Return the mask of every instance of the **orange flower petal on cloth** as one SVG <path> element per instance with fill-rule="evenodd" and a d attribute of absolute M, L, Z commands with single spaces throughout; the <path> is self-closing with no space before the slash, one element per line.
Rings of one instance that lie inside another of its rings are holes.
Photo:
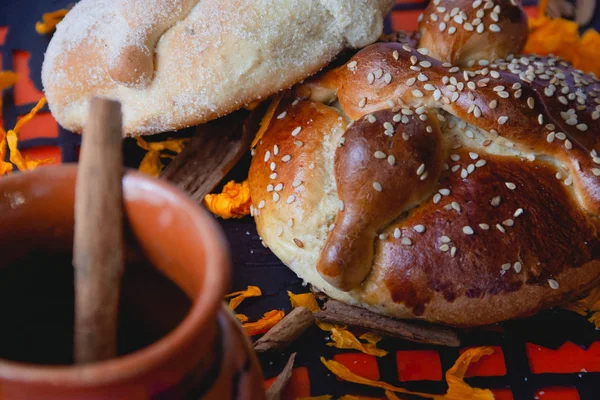
<path fill-rule="evenodd" d="M 37 113 L 46 103 L 46 98 L 42 97 L 33 109 L 27 114 L 18 120 L 14 128 L 6 133 L 6 143 L 8 144 L 8 148 L 10 152 L 10 160 L 19 170 L 24 171 L 31 170 L 42 164 L 46 164 L 52 161 L 52 159 L 40 160 L 31 160 L 22 156 L 18 148 L 18 134 L 21 128 L 32 119 Z M 1 143 L 5 143 L 3 139 Z"/>
<path fill-rule="evenodd" d="M 7 135 L 4 129 L 0 128 L 0 176 L 4 175 L 4 174 L 12 172 L 13 168 L 12 164 L 4 161 L 6 155 L 7 143 Z"/>
<path fill-rule="evenodd" d="M 162 153 L 160 152 L 169 151 L 178 154 L 182 151 L 185 146 L 189 141 L 189 138 L 173 139 L 168 139 L 163 141 L 153 142 L 149 142 L 140 137 L 136 137 L 136 142 L 139 147 L 147 151 L 138 169 L 141 172 L 154 176 L 159 176 L 164 167 L 160 159 L 163 158 L 173 158 L 173 155 L 168 153 Z"/>
<path fill-rule="evenodd" d="M 267 332 L 269 330 L 276 324 L 284 318 L 286 312 L 279 310 L 271 310 L 263 315 L 261 319 L 255 322 L 247 323 L 243 324 L 243 328 L 244 328 L 248 336 L 252 336 Z"/>
<path fill-rule="evenodd" d="M 247 180 L 241 183 L 237 183 L 232 180 L 225 185 L 221 193 L 217 194 L 209 194 L 205 196 L 204 201 L 205 206 L 214 214 L 224 219 L 237 218 L 241 218 L 250 214 L 251 199 L 250 194 L 249 185 Z"/>
<path fill-rule="evenodd" d="M 393 394 L 400 393 L 419 396 L 425 398 L 440 400 L 494 400 L 494 395 L 490 390 L 486 389 L 473 388 L 466 384 L 463 379 L 468 367 L 472 362 L 477 362 L 483 355 L 489 355 L 493 353 L 493 349 L 488 346 L 470 349 L 461 355 L 453 366 L 446 373 L 446 378 L 448 386 L 448 392 L 444 395 L 436 395 L 409 391 L 403 388 L 394 386 L 384 382 L 371 380 L 357 375 L 353 373 L 341 363 L 321 357 L 321 361 L 325 366 L 329 370 L 341 379 L 350 382 L 383 389 Z M 390 397 L 388 394 L 389 399 L 396 399 L 399 397 Z"/>
<path fill-rule="evenodd" d="M 254 297 L 258 297 L 262 295 L 260 288 L 253 286 L 248 286 L 246 290 L 230 293 L 224 297 L 227 298 L 233 297 L 229 303 L 229 309 L 234 310 L 247 298 Z"/>
<path fill-rule="evenodd" d="M 241 322 L 244 323 L 248 321 L 249 319 L 246 315 L 242 314 L 235 314 L 236 318 Z"/>
<path fill-rule="evenodd" d="M 294 294 L 288 290 L 288 295 L 290 299 L 291 304 L 293 308 L 304 307 L 308 309 L 313 312 L 316 312 L 320 310 L 320 308 L 313 294 L 309 292 L 308 293 Z"/>
<path fill-rule="evenodd" d="M 52 32 L 56 29 L 56 25 L 64 18 L 69 11 L 69 9 L 61 9 L 56 11 L 42 14 L 42 21 L 36 22 L 35 29 L 37 33 L 43 35 L 48 34 Z"/>
<path fill-rule="evenodd" d="M 383 357 L 389 353 L 382 349 L 377 348 L 375 343 L 363 343 L 359 341 L 354 334 L 347 330 L 342 328 L 333 327 L 331 330 L 331 340 L 334 342 L 326 345 L 342 349 L 352 349 L 360 351 L 363 353 L 379 357 Z"/>
<path fill-rule="evenodd" d="M 552 54 L 562 58 L 572 63 L 574 67 L 590 73 L 600 74 L 600 36 L 596 30 L 589 29 L 581 38 L 579 34 L 579 28 L 576 22 L 571 21 L 564 19 L 553 19 L 546 16 L 545 11 L 548 1 L 544 0 L 538 5 L 538 12 L 539 16 L 536 18 L 529 18 L 529 34 L 524 53 L 534 53 L 540 55 L 545 55 Z"/>

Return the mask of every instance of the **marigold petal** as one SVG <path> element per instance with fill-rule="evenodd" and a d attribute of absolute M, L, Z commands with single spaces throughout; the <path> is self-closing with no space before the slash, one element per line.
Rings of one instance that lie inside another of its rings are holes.
<path fill-rule="evenodd" d="M 47 34 L 52 32 L 56 29 L 56 25 L 64 18 L 69 11 L 68 9 L 60 9 L 54 12 L 44 13 L 42 16 L 42 21 L 36 22 L 35 29 L 37 33 L 42 35 Z"/>
<path fill-rule="evenodd" d="M 313 312 L 316 312 L 320 310 L 320 308 L 313 294 L 309 292 L 308 293 L 294 294 L 288 290 L 288 295 L 290 299 L 291 304 L 293 308 L 304 307 L 308 309 Z"/>
<path fill-rule="evenodd" d="M 286 312 L 279 310 L 271 310 L 263 315 L 261 319 L 255 322 L 247 323 L 243 324 L 243 328 L 244 328 L 248 336 L 254 336 L 266 332 L 272 328 L 276 324 L 284 318 Z"/>
<path fill-rule="evenodd" d="M 251 202 L 249 185 L 247 180 L 241 183 L 237 183 L 233 181 L 228 182 L 224 187 L 222 192 L 218 194 L 209 194 L 205 196 L 204 201 L 205 206 L 214 214 L 224 219 L 235 218 L 241 218 L 247 215 L 249 215 Z"/>
<path fill-rule="evenodd" d="M 352 349 L 360 351 L 366 354 L 382 357 L 388 354 L 388 352 L 382 349 L 377 348 L 375 344 L 369 343 L 361 343 L 355 335 L 346 329 L 334 327 L 331 330 L 331 336 L 332 343 L 328 343 L 328 345 L 341 349 Z"/>
<path fill-rule="evenodd" d="M 473 388 L 464 382 L 463 378 L 468 367 L 471 363 L 479 360 L 482 356 L 492 354 L 494 349 L 488 347 L 481 347 L 468 350 L 459 357 L 453 367 L 448 370 L 446 374 L 446 378 L 448 385 L 448 392 L 444 395 L 436 395 L 409 391 L 403 388 L 394 386 L 385 382 L 371 380 L 360 376 L 353 373 L 341 363 L 321 357 L 321 361 L 325 366 L 329 370 L 339 378 L 346 381 L 363 385 L 380 388 L 386 390 L 386 396 L 390 399 L 395 400 L 398 398 L 394 393 L 400 393 L 419 396 L 425 398 L 440 400 L 494 400 L 494 395 L 490 390 L 486 389 Z"/>
<path fill-rule="evenodd" d="M 248 286 L 246 290 L 230 293 L 224 297 L 227 298 L 233 297 L 229 303 L 229 308 L 234 311 L 244 299 L 252 297 L 257 297 L 263 295 L 259 287 L 253 286 Z"/>

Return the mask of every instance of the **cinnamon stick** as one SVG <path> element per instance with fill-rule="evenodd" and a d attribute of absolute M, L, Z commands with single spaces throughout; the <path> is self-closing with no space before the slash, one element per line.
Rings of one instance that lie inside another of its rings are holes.
<path fill-rule="evenodd" d="M 296 353 L 293 353 L 290 357 L 283 370 L 278 376 L 273 384 L 267 389 L 266 394 L 266 400 L 280 400 L 283 393 L 291 377 L 293 369 Z"/>
<path fill-rule="evenodd" d="M 288 346 L 304 333 L 308 328 L 314 324 L 314 317 L 312 312 L 306 308 L 302 307 L 297 307 L 288 314 L 272 328 L 262 337 L 254 343 L 254 348 L 256 352 L 266 352 L 272 350 L 279 350 Z"/>
<path fill-rule="evenodd" d="M 202 203 L 205 195 L 211 192 L 249 149 L 253 134 L 257 132 L 247 125 L 254 120 L 249 118 L 249 111 L 241 110 L 232 114 L 196 127 L 196 133 L 181 153 L 177 155 L 167 167 L 163 170 L 162 177 L 174 184 L 184 191 L 198 203 Z"/>
<path fill-rule="evenodd" d="M 93 362 L 111 358 L 116 355 L 116 334 L 120 285 L 124 268 L 122 190 L 121 184 L 123 172 L 122 137 L 122 119 L 119 102 L 95 98 L 91 100 L 89 113 L 82 139 L 82 144 L 76 184 L 74 252 L 73 260 L 75 277 L 75 322 L 74 357 L 76 363 Z"/>
<path fill-rule="evenodd" d="M 345 304 L 335 300 L 329 299 L 324 305 L 322 310 L 314 314 L 315 319 L 327 322 L 353 326 L 375 331 L 390 336 L 421 343 L 441 345 L 452 347 L 460 347 L 460 342 L 459 337 L 455 331 L 449 328 L 418 321 L 411 322 L 399 320 L 373 313 L 365 309 L 351 306 Z"/>

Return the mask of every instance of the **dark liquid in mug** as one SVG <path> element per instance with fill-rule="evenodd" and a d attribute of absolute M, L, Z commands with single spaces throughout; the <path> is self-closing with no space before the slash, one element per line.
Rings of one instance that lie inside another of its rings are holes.
<path fill-rule="evenodd" d="M 72 264 L 72 254 L 55 254 L 37 251 L 8 266 L 0 267 L 0 358 L 16 361 L 39 364 L 73 364 L 74 286 L 74 274 Z M 148 262 L 127 263 L 120 299 L 118 331 L 118 354 L 123 355 L 143 348 L 165 336 L 183 320 L 191 305 L 189 299 L 176 285 L 153 268 Z"/>

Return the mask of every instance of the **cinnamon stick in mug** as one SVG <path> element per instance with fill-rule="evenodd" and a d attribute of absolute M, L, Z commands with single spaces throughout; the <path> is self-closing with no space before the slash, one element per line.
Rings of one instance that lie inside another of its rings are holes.
<path fill-rule="evenodd" d="M 122 120 L 120 103 L 105 99 L 95 98 L 91 100 L 89 114 L 82 138 L 82 145 L 76 183 L 74 252 L 73 264 L 75 271 L 75 327 L 74 356 L 76 364 L 99 361 L 115 357 L 117 348 L 116 340 L 118 309 L 121 279 L 124 270 L 122 181 L 123 169 L 122 140 Z"/>

